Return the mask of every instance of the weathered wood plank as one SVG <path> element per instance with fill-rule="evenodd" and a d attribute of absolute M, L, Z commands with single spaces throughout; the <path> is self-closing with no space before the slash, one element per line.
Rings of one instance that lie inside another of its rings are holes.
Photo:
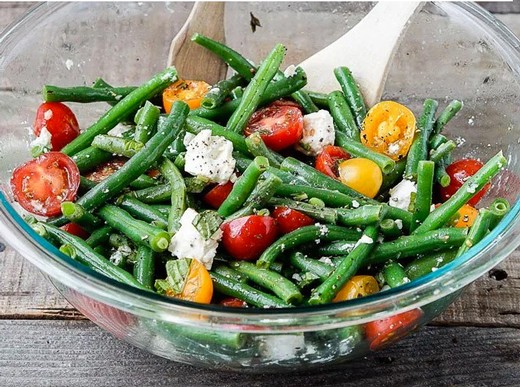
<path fill-rule="evenodd" d="M 250 386 L 273 385 L 273 375 L 216 372 L 164 360 L 119 341 L 87 322 L 56 322 L 0 321 L 0 385 L 7 387 L 24 385 L 39 386 L 140 386 L 205 385 L 240 386 L 246 384 Z M 517 385 L 520 374 L 520 330 L 509 328 L 444 328 L 428 327 L 384 351 L 350 363 L 320 372 L 304 372 L 275 376 L 279 386 L 310 385 L 358 385 L 366 383 L 380 386 L 441 385 L 480 385 L 484 386 Z"/>
<path fill-rule="evenodd" d="M 520 2 L 510 0 L 512 1 L 490 2 L 476 2 L 480 5 L 489 11 L 489 12 L 502 14 L 513 13 L 520 13 Z"/>

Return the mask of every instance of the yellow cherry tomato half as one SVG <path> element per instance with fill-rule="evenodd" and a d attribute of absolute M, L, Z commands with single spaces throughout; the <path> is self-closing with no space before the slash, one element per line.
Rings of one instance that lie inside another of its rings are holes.
<path fill-rule="evenodd" d="M 416 129 L 416 120 L 414 114 L 405 106 L 393 101 L 382 101 L 371 108 L 367 114 L 363 122 L 361 132 L 361 142 L 366 146 L 395 160 L 400 160 L 406 156 L 412 143 Z"/>
<path fill-rule="evenodd" d="M 471 227 L 473 224 L 478 215 L 478 210 L 477 210 L 469 204 L 464 204 L 458 212 L 458 217 L 457 221 L 454 226 L 460 228 L 462 228 Z"/>
<path fill-rule="evenodd" d="M 379 285 L 377 281 L 373 276 L 365 275 L 358 275 L 351 278 L 341 289 L 333 300 L 333 302 L 338 302 L 348 300 L 366 296 L 375 293 L 379 291 Z"/>
<path fill-rule="evenodd" d="M 185 280 L 184 286 L 181 292 L 177 294 L 171 292 L 167 293 L 168 296 L 194 302 L 208 304 L 211 302 L 213 294 L 213 283 L 208 271 L 202 263 L 195 259 L 191 259 L 190 267 Z"/>
<path fill-rule="evenodd" d="M 378 193 L 383 181 L 383 175 L 381 170 L 377 164 L 370 160 L 365 158 L 354 158 L 343 161 L 338 167 L 339 178 L 341 182 L 354 190 L 370 198 L 374 198 Z"/>
<path fill-rule="evenodd" d="M 209 84 L 203 81 L 187 80 L 177 80 L 163 91 L 162 97 L 163 101 L 163 106 L 166 113 L 170 112 L 172 106 L 175 101 L 182 101 L 188 104 L 191 110 L 200 107 L 203 98 L 211 88 Z"/>

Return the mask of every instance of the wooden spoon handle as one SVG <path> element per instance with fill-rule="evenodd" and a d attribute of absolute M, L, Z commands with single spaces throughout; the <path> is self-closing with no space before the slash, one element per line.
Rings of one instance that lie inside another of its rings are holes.
<path fill-rule="evenodd" d="M 227 69 L 226 64 L 208 50 L 190 41 L 192 35 L 197 32 L 221 42 L 225 41 L 224 24 L 224 16 L 225 2 L 196 2 L 187 20 L 179 32 L 172 41 L 168 57 L 167 66 L 174 65 L 177 69 L 180 77 L 184 79 L 203 80 L 212 84 L 225 77 Z"/>

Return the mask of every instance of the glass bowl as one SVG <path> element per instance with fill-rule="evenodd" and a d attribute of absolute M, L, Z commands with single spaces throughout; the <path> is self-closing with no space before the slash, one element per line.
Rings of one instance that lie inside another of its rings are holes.
<path fill-rule="evenodd" d="M 409 284 L 361 299 L 317 307 L 280 310 L 245 309 L 231 310 L 214 305 L 197 305 L 143 292 L 105 278 L 68 258 L 33 232 L 16 211 L 9 192 L 9 180 L 12 169 L 29 158 L 30 125 L 41 99 L 40 92 L 43 83 L 69 86 L 92 83 L 99 76 L 116 85 L 139 84 L 164 68 L 171 38 L 179 31 L 191 8 L 191 3 L 105 3 L 77 2 L 40 4 L 8 28 L 0 38 L 0 230 L 5 240 L 47 275 L 67 300 L 94 322 L 119 338 L 160 356 L 174 360 L 219 369 L 246 370 L 256 372 L 318 367 L 365 355 L 370 349 L 364 336 L 364 324 L 420 308 L 423 313 L 418 326 L 425 324 L 439 314 L 459 295 L 463 288 L 505 258 L 519 243 L 519 175 L 520 87 L 518 82 L 520 68 L 519 41 L 504 25 L 473 3 L 428 3 L 411 25 L 395 57 L 386 85 L 384 98 L 398 100 L 419 113 L 424 97 L 436 98 L 443 104 L 453 98 L 462 99 L 466 107 L 450 124 L 446 134 L 458 140 L 457 157 L 470 156 L 485 160 L 502 149 L 510 165 L 495 181 L 483 204 L 498 196 L 504 197 L 516 204 L 499 225 L 477 245 L 454 262 Z M 373 4 L 365 3 L 255 3 L 227 3 L 225 20 L 227 43 L 256 62 L 277 42 L 284 42 L 288 48 L 286 64 L 296 63 L 333 41 L 360 20 Z M 83 128 L 106 110 L 104 103 L 73 107 Z M 254 34 L 250 26 L 250 11 L 262 24 Z M 396 341 L 408 332 L 404 330 L 387 342 Z"/>

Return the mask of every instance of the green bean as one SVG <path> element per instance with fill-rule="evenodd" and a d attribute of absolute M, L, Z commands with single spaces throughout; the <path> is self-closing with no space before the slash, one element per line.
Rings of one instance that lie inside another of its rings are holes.
<path fill-rule="evenodd" d="M 283 78 L 268 85 L 265 91 L 260 97 L 259 106 L 262 106 L 298 91 L 306 85 L 307 81 L 306 74 L 301 68 L 297 68 L 295 75 L 289 78 Z M 225 103 L 221 106 L 214 109 L 207 109 L 202 107 L 195 109 L 190 112 L 190 115 L 197 116 L 209 119 L 224 119 L 232 115 L 237 109 L 244 97 L 239 98 Z"/>
<path fill-rule="evenodd" d="M 352 250 L 355 245 L 357 240 L 361 237 L 361 232 L 357 231 L 352 231 L 350 235 L 337 241 L 321 246 L 317 249 L 317 253 L 323 256 L 344 256 Z"/>
<path fill-rule="evenodd" d="M 453 247 L 459 247 L 464 241 L 467 235 L 467 229 L 463 228 L 442 228 L 437 230 L 428 231 L 418 235 L 403 236 L 392 241 L 385 242 L 377 246 L 367 261 L 367 264 L 374 264 L 383 263 L 390 258 L 395 260 L 439 250 L 444 250 Z"/>
<path fill-rule="evenodd" d="M 490 220 L 489 229 L 493 230 L 501 220 L 509 211 L 511 207 L 509 202 L 504 198 L 497 198 L 490 204 L 489 209 L 493 215 Z"/>
<path fill-rule="evenodd" d="M 355 199 L 347 195 L 341 193 L 337 191 L 320 188 L 317 188 L 305 185 L 297 184 L 282 184 L 276 191 L 276 196 L 289 197 L 298 200 L 313 198 L 318 198 L 324 202 L 328 207 L 343 207 L 347 206 L 351 207 Z M 271 172 L 271 169 L 267 170 Z"/>
<path fill-rule="evenodd" d="M 385 155 L 372 150 L 359 142 L 349 138 L 343 133 L 339 131 L 336 131 L 336 144 L 344 149 L 353 156 L 358 157 L 366 158 L 372 161 L 378 165 L 381 170 L 385 175 L 391 173 L 394 169 L 396 164 L 394 160 L 389 157 Z"/>
<path fill-rule="evenodd" d="M 306 256 L 300 252 L 296 251 L 290 254 L 290 263 L 295 267 L 305 272 L 310 272 L 317 275 L 322 282 L 326 280 L 330 276 L 334 269 L 334 266 L 328 264 L 320 261 L 316 259 L 310 258 Z"/>
<path fill-rule="evenodd" d="M 431 150 L 430 153 L 430 160 L 436 163 L 437 163 L 450 153 L 457 147 L 455 142 L 452 140 L 450 140 L 440 145 L 436 148 Z"/>
<path fill-rule="evenodd" d="M 151 206 L 162 214 L 166 216 L 166 218 L 168 217 L 170 210 L 171 205 L 167 204 L 151 204 Z"/>
<path fill-rule="evenodd" d="M 243 283 L 247 283 L 248 279 L 245 275 L 230 267 L 225 265 L 219 265 L 214 268 L 213 267 L 213 272 L 225 277 L 230 278 L 234 280 Z"/>
<path fill-rule="evenodd" d="M 112 231 L 113 231 L 111 227 L 107 225 L 104 226 L 93 231 L 90 236 L 86 239 L 86 243 L 91 247 L 94 247 L 104 243 L 108 240 Z"/>
<path fill-rule="evenodd" d="M 61 152 L 71 156 L 88 147 L 96 136 L 100 134 L 105 134 L 125 118 L 132 111 L 138 108 L 144 102 L 165 88 L 177 79 L 177 73 L 174 67 L 170 67 L 155 76 L 152 79 L 130 93 L 110 109 L 96 122 L 63 148 Z"/>
<path fill-rule="evenodd" d="M 80 191 L 84 193 L 91 189 L 97 185 L 97 183 L 84 177 L 85 176 L 80 176 L 80 188 L 79 186 Z"/>
<path fill-rule="evenodd" d="M 299 91 L 292 93 L 291 96 L 303 109 L 303 111 L 307 114 L 313 113 L 319 111 L 319 109 L 314 103 L 307 93 L 303 90 L 299 90 Z"/>
<path fill-rule="evenodd" d="M 170 201 L 172 192 L 171 186 L 168 182 L 163 184 L 159 184 L 153 187 L 146 188 L 131 192 L 128 194 L 134 197 L 140 201 L 144 203 L 151 204 L 162 203 Z"/>
<path fill-rule="evenodd" d="M 331 302 L 347 281 L 357 272 L 373 249 L 375 245 L 374 241 L 377 237 L 377 226 L 368 226 L 365 230 L 361 238 L 351 252 L 340 261 L 330 276 L 320 285 L 312 291 L 308 303 L 311 305 L 317 305 Z"/>
<path fill-rule="evenodd" d="M 433 161 L 429 161 L 421 160 L 418 165 L 417 174 L 417 191 L 415 197 L 414 209 L 412 219 L 411 227 L 410 231 L 414 231 L 428 216 L 430 213 L 432 203 L 434 170 L 435 165 Z"/>
<path fill-rule="evenodd" d="M 354 141 L 359 142 L 360 140 L 360 134 L 353 115 L 342 92 L 338 91 L 333 91 L 328 95 L 329 109 L 338 130 L 336 131 L 345 135 L 345 137 Z"/>
<path fill-rule="evenodd" d="M 130 187 L 136 189 L 141 189 L 153 187 L 157 185 L 158 185 L 158 180 L 155 179 L 145 174 L 143 174 L 129 184 Z"/>
<path fill-rule="evenodd" d="M 159 228 L 152 226 L 145 222 L 134 218 L 127 212 L 113 205 L 104 205 L 98 212 L 99 216 L 109 225 L 113 228 L 121 232 L 131 240 L 138 245 L 145 245 L 149 247 L 154 251 L 159 252 L 165 251 L 168 247 L 170 239 L 169 233 Z"/>
<path fill-rule="evenodd" d="M 38 234 L 42 236 L 48 234 L 60 242 L 60 244 L 70 245 L 74 251 L 71 258 L 76 259 L 89 267 L 111 279 L 118 281 L 131 286 L 146 290 L 130 273 L 114 265 L 104 257 L 97 253 L 84 241 L 80 238 L 70 234 L 58 228 L 46 223 L 37 223 L 33 227 Z"/>
<path fill-rule="evenodd" d="M 308 186 L 309 186 L 309 183 L 300 177 L 286 171 L 283 171 L 274 167 L 271 166 L 267 168 L 266 173 L 269 174 L 276 176 L 285 184 L 297 184 L 295 183 L 302 184 Z"/>
<path fill-rule="evenodd" d="M 339 83 L 349 107 L 355 118 L 358 128 L 361 128 L 367 113 L 367 109 L 361 92 L 350 70 L 346 67 L 337 67 L 334 71 L 335 76 Z"/>
<path fill-rule="evenodd" d="M 439 116 L 435 122 L 433 129 L 433 134 L 440 134 L 447 123 L 460 111 L 463 106 L 462 102 L 457 100 L 453 100 L 444 110 Z"/>
<path fill-rule="evenodd" d="M 440 146 L 448 141 L 448 138 L 445 136 L 441 134 L 435 134 L 433 135 L 432 135 L 429 141 L 429 148 L 432 150 L 436 149 Z"/>
<path fill-rule="evenodd" d="M 393 238 L 391 239 L 398 237 L 402 235 L 402 225 L 400 229 L 399 227 L 395 220 L 391 219 L 385 219 L 380 222 L 380 229 L 384 236 L 388 238 Z"/>
<path fill-rule="evenodd" d="M 238 152 L 233 152 L 233 158 L 234 156 L 236 162 L 235 167 L 240 173 L 243 173 L 247 168 L 252 161 L 253 160 L 249 158 Z"/>
<path fill-rule="evenodd" d="M 328 94 L 322 93 L 306 90 L 305 92 L 311 99 L 316 106 L 323 109 L 328 109 Z"/>
<path fill-rule="evenodd" d="M 225 98 L 229 96 L 232 90 L 242 85 L 244 81 L 244 78 L 238 74 L 236 74 L 230 78 L 222 80 L 216 83 L 208 92 L 203 98 L 201 104 L 204 107 L 208 109 L 213 109 L 220 105 L 224 102 Z"/>
<path fill-rule="evenodd" d="M 228 296 L 235 297 L 246 302 L 247 304 L 262 308 L 279 308 L 290 307 L 290 305 L 278 298 L 258 290 L 246 284 L 224 276 L 214 272 L 210 272 L 211 277 L 215 288 L 218 292 Z"/>
<path fill-rule="evenodd" d="M 252 263 L 244 261 L 238 261 L 230 263 L 230 266 L 247 277 L 251 281 L 267 289 L 268 289 L 281 299 L 290 304 L 299 304 L 303 299 L 303 297 L 296 285 L 295 285 L 289 280 L 276 272 L 258 267 Z"/>
<path fill-rule="evenodd" d="M 197 33 L 192 36 L 191 40 L 196 43 L 206 48 L 218 56 L 241 76 L 248 81 L 252 79 L 256 71 L 254 65 L 240 54 L 229 47 L 221 43 Z"/>
<path fill-rule="evenodd" d="M 136 129 L 135 127 L 134 139 L 136 142 L 144 144 L 151 138 L 156 128 L 157 124 L 160 114 L 160 109 L 147 100 L 143 107 L 137 111 L 135 117 Z"/>
<path fill-rule="evenodd" d="M 180 219 L 186 209 L 186 187 L 185 182 L 180 172 L 171 161 L 167 159 L 164 159 L 160 166 L 161 173 L 168 179 L 170 186 L 171 209 L 168 218 L 168 232 L 173 233 L 177 232 L 180 227 Z"/>
<path fill-rule="evenodd" d="M 316 241 L 320 242 L 325 241 L 342 240 L 351 236 L 352 230 L 343 227 L 331 225 L 313 225 L 300 228 L 290 233 L 284 235 L 266 249 L 261 255 L 257 261 L 257 266 L 264 268 L 269 268 L 270 264 L 275 261 L 280 254 L 295 247 L 309 242 Z"/>
<path fill-rule="evenodd" d="M 382 185 L 380 189 L 380 193 L 385 192 L 396 185 L 400 181 L 402 180 L 403 175 L 406 165 L 406 159 L 401 159 L 396 162 L 394 167 L 392 171 L 388 173 L 383 175 L 383 181 Z"/>
<path fill-rule="evenodd" d="M 227 221 L 253 214 L 255 210 L 258 210 L 264 207 L 272 197 L 277 189 L 282 183 L 280 179 L 273 175 L 269 175 L 265 178 L 261 177 L 258 181 L 258 183 L 244 203 L 244 207 L 237 211 L 226 218 Z"/>
<path fill-rule="evenodd" d="M 144 147 L 144 144 L 131 139 L 125 139 L 121 137 L 112 136 L 108 135 L 97 135 L 92 142 L 92 146 L 110 153 L 123 156 L 130 158 L 132 157 Z"/>
<path fill-rule="evenodd" d="M 341 208 L 336 210 L 338 215 L 338 223 L 339 223 L 345 226 L 353 226 L 357 227 L 364 226 L 377 223 L 382 220 L 386 212 L 384 205 L 370 205 L 364 205 L 358 208 L 352 209 L 345 209 Z"/>
<path fill-rule="evenodd" d="M 159 211 L 151 206 L 142 202 L 131 196 L 126 195 L 117 200 L 116 204 L 123 209 L 133 216 L 137 219 L 148 222 L 154 226 L 163 229 L 167 229 L 167 221 L 168 217 L 164 215 Z"/>
<path fill-rule="evenodd" d="M 261 98 L 270 82 L 278 70 L 281 63 L 284 57 L 286 48 L 281 44 L 277 44 L 271 52 L 262 63 L 246 88 L 245 88 L 243 96 L 240 100 L 240 104 L 230 117 L 226 126 L 227 129 L 236 133 L 241 133 L 252 115 L 261 102 Z"/>
<path fill-rule="evenodd" d="M 432 272 L 454 260 L 456 257 L 457 249 L 451 249 L 438 252 L 421 257 L 417 258 L 411 262 L 405 267 L 405 271 L 407 275 L 410 280 L 414 280 L 427 274 Z"/>
<path fill-rule="evenodd" d="M 384 279 L 384 281 L 388 286 L 392 288 L 400 286 L 411 281 L 407 276 L 407 275 L 403 267 L 399 263 L 395 262 L 390 262 L 384 266 L 382 270 L 381 274 Z"/>
<path fill-rule="evenodd" d="M 451 177 L 449 175 L 446 171 L 447 164 L 444 159 L 436 163 L 434 178 L 435 176 L 435 181 L 443 187 L 445 187 L 449 186 L 451 181 Z"/>
<path fill-rule="evenodd" d="M 110 102 L 117 103 L 124 97 L 136 89 L 134 87 L 122 87 L 118 88 L 106 87 L 102 88 L 96 87 L 79 86 L 75 87 L 61 87 L 49 85 L 44 85 L 42 92 L 42 97 L 45 102 L 77 102 L 81 103 L 104 102 Z"/>
<path fill-rule="evenodd" d="M 278 168 L 284 159 L 284 157 L 280 155 L 266 146 L 263 140 L 258 132 L 254 132 L 244 140 L 249 151 L 249 153 L 255 156 L 262 156 L 266 158 L 271 166 Z"/>
<path fill-rule="evenodd" d="M 153 251 L 146 246 L 140 245 L 138 248 L 136 262 L 133 270 L 134 276 L 139 283 L 148 289 L 152 290 L 153 288 L 155 269 L 155 255 Z"/>
<path fill-rule="evenodd" d="M 117 233 L 113 232 L 115 233 L 111 233 L 108 240 L 108 244 L 112 247 L 117 249 L 122 247 L 126 247 L 130 248 L 130 247 L 132 243 L 129 238 L 121 234 Z"/>
<path fill-rule="evenodd" d="M 80 151 L 71 157 L 76 164 L 78 168 L 81 173 L 86 172 L 112 159 L 113 155 L 109 152 L 104 151 L 100 149 L 90 146 Z"/>
<path fill-rule="evenodd" d="M 254 189 L 260 176 L 270 164 L 265 157 L 257 156 L 235 183 L 230 193 L 218 209 L 218 214 L 223 217 L 226 217 L 230 215 L 241 208 Z"/>
<path fill-rule="evenodd" d="M 338 220 L 338 212 L 336 209 L 324 207 L 320 207 L 309 203 L 305 203 L 289 199 L 284 199 L 274 198 L 269 201 L 269 205 L 275 207 L 285 207 L 293 209 L 303 213 L 304 214 L 311 217 L 316 220 L 331 224 L 335 224 Z"/>
<path fill-rule="evenodd" d="M 280 167 L 282 171 L 288 171 L 308 182 L 308 184 L 321 188 L 331 189 L 355 198 L 365 198 L 363 195 L 350 188 L 338 181 L 318 171 L 314 168 L 292 157 L 287 157 L 282 163 Z"/>
<path fill-rule="evenodd" d="M 426 99 L 423 105 L 423 112 L 418 123 L 418 132 L 415 137 L 408 153 L 405 172 L 405 176 L 409 178 L 411 177 L 416 178 L 418 165 L 419 161 L 428 159 L 428 143 L 435 119 L 435 115 L 438 105 L 437 101 L 430 99 Z"/>
<path fill-rule="evenodd" d="M 62 215 L 66 218 L 71 222 L 78 224 L 86 230 L 91 232 L 100 227 L 103 223 L 103 221 L 91 213 L 86 211 L 82 206 L 76 203 L 70 202 L 63 202 L 61 205 Z"/>
<path fill-rule="evenodd" d="M 203 130 L 211 130 L 213 136 L 219 136 L 223 137 L 232 142 L 234 151 L 238 151 L 247 156 L 251 154 L 249 151 L 244 138 L 242 135 L 229 131 L 224 127 L 217 124 L 207 119 L 201 117 L 195 116 L 189 116 L 186 120 L 186 131 L 195 135 L 199 133 Z"/>
<path fill-rule="evenodd" d="M 181 102 L 175 102 L 168 118 L 168 125 L 154 135 L 139 152 L 123 165 L 120 169 L 109 176 L 79 199 L 77 203 L 83 206 L 87 212 L 107 202 L 111 198 L 119 194 L 127 185 L 133 181 L 143 173 L 152 165 L 161 158 L 162 154 L 173 140 L 181 129 L 189 109 L 185 103 Z"/>
<path fill-rule="evenodd" d="M 478 192 L 505 166 L 507 162 L 501 151 L 493 157 L 479 170 L 472 176 L 469 177 L 464 183 L 448 200 L 432 211 L 424 221 L 413 233 L 418 234 L 433 230 L 446 224 L 452 216 Z"/>
<path fill-rule="evenodd" d="M 233 100 L 241 98 L 243 95 L 243 88 L 239 86 L 232 90 L 230 96 L 231 94 L 231 99 L 233 99 Z"/>
<path fill-rule="evenodd" d="M 464 242 L 460 247 L 458 251 L 456 257 L 460 256 L 466 252 L 477 243 L 481 241 L 486 235 L 488 233 L 490 222 L 493 216 L 492 212 L 482 207 L 479 212 L 472 226 L 471 226 L 467 236 Z"/>

